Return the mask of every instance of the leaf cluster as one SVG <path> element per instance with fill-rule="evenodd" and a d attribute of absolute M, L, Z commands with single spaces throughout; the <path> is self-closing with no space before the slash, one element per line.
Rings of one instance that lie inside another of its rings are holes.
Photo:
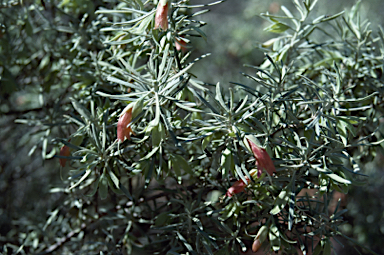
<path fill-rule="evenodd" d="M 42 158 L 49 159 L 54 157 L 68 159 L 67 166 L 61 169 L 62 185 L 52 187 L 51 192 L 62 194 L 62 203 L 53 210 L 41 232 L 49 231 L 56 235 L 46 237 L 41 245 L 31 243 L 32 236 L 27 234 L 20 237 L 24 245 L 32 252 L 74 251 L 97 252 L 104 250 L 118 254 L 145 252 L 152 254 L 236 254 L 250 248 L 260 229 L 267 230 L 262 250 L 292 255 L 299 250 L 316 254 L 331 254 L 331 240 L 342 234 L 340 229 L 345 211 L 339 204 L 330 209 L 334 191 L 347 193 L 351 184 L 363 184 L 364 176 L 360 172 L 359 163 L 371 160 L 378 149 L 382 150 L 383 69 L 384 37 L 381 28 L 376 34 L 369 29 L 369 23 L 360 21 L 357 4 L 350 12 L 314 18 L 310 14 L 318 1 L 295 1 L 296 14 L 282 6 L 285 16 L 261 15 L 273 23 L 266 30 L 280 35 L 259 46 L 267 53 L 262 66 L 246 66 L 251 74 L 243 72 L 249 83 L 232 82 L 229 86 L 200 81 L 190 70 L 207 54 L 195 59 L 191 57 L 191 37 L 207 38 L 201 28 L 207 23 L 194 19 L 206 12 L 205 8 L 220 1 L 206 5 L 191 5 L 188 0 L 169 2 L 169 27 L 166 31 L 153 29 L 157 1 L 126 0 L 121 2 L 104 4 L 90 15 L 77 8 L 88 4 L 81 1 L 63 1 L 60 10 L 81 16 L 80 23 L 65 30 L 71 35 L 66 38 L 60 33 L 64 28 L 58 24 L 48 22 L 53 33 L 59 34 L 48 48 L 57 44 L 64 48 L 41 55 L 41 69 L 47 68 L 47 73 L 58 72 L 42 88 L 45 96 L 52 98 L 41 103 L 46 110 L 40 115 L 26 115 L 16 121 L 40 129 Z M 255 179 L 250 174 L 257 160 L 249 149 L 246 136 L 257 140 L 273 159 L 277 172 L 273 177 L 266 173 Z M 118 118 L 128 108 L 132 108 L 132 118 L 128 126 L 134 130 L 130 139 L 118 142 L 116 132 Z M 223 195 L 235 180 L 250 181 L 244 192 L 231 197 Z M 71 156 L 58 155 L 61 146 L 69 146 Z M 186 51 L 178 51 L 175 44 L 186 42 Z M 31 4 L 29 8 L 42 12 L 44 7 Z"/>

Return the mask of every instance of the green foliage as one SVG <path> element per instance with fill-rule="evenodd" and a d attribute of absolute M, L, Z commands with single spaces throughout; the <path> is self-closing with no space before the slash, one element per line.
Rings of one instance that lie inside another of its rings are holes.
<path fill-rule="evenodd" d="M 261 14 L 272 23 L 266 30 L 280 35 L 260 46 L 267 53 L 261 66 L 247 66 L 252 74 L 243 73 L 250 83 L 233 82 L 228 86 L 200 81 L 198 76 L 190 71 L 206 55 L 193 59 L 191 55 L 191 37 L 208 37 L 201 28 L 207 23 L 196 20 L 211 5 L 191 5 L 188 0 L 169 2 L 169 27 L 166 31 L 154 29 L 157 2 L 136 0 L 116 2 L 61 1 L 42 5 L 35 3 L 9 8 L 26 28 L 14 31 L 14 24 L 4 19 L 6 39 L 1 41 L 1 52 L 14 52 L 11 56 L 2 58 L 2 82 L 10 86 L 8 91 L 26 89 L 35 80 L 33 69 L 28 70 L 28 63 L 37 61 L 43 81 L 37 94 L 40 100 L 36 107 L 42 111 L 29 110 L 16 121 L 35 127 L 43 159 L 59 158 L 68 160 L 61 169 L 62 183 L 52 183 L 51 193 L 62 194 L 61 202 L 54 206 L 45 224 L 30 232 L 12 236 L 18 245 L 9 242 L 4 245 L 4 252 L 37 253 L 101 253 L 105 251 L 114 254 L 236 254 L 251 248 L 254 239 L 260 240 L 266 252 L 280 251 L 284 254 L 294 254 L 299 250 L 331 255 L 332 245 L 331 240 L 342 234 L 341 227 L 345 210 L 338 205 L 331 209 L 329 205 L 335 190 L 346 194 L 352 184 L 361 184 L 364 179 L 358 164 L 370 161 L 383 144 L 382 122 L 384 33 L 379 29 L 378 33 L 370 31 L 368 22 L 360 22 L 357 5 L 350 12 L 312 18 L 311 13 L 317 1 L 295 1 L 295 14 L 283 6 L 284 16 Z M 265 149 L 274 161 L 276 172 L 272 177 L 267 172 L 256 178 L 252 170 L 261 167 L 260 158 L 252 154 L 248 140 Z M 132 107 L 132 116 L 124 127 L 132 131 L 130 139 L 117 141 L 117 128 L 119 117 Z M 235 180 L 247 184 L 244 191 L 230 196 L 225 195 Z M 69 146 L 70 155 L 58 155 L 61 146 Z M 185 49 L 177 50 L 182 41 L 186 43 Z M 10 110 L 13 105 L 5 103 L 3 109 Z"/>

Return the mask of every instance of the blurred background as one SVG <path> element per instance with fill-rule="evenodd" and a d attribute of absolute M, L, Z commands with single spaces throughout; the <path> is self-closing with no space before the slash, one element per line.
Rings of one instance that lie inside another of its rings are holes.
<path fill-rule="evenodd" d="M 263 61 L 264 57 L 263 53 L 257 49 L 262 43 L 277 35 L 263 30 L 272 23 L 263 18 L 259 14 L 268 12 L 275 15 L 285 15 L 281 10 L 281 6 L 287 7 L 293 14 L 297 13 L 292 0 L 267 1 L 259 0 L 242 0 L 238 1 L 228 0 L 226 2 L 210 7 L 211 11 L 201 18 L 209 24 L 202 29 L 207 35 L 207 41 L 197 39 L 195 44 L 198 57 L 202 53 L 213 53 L 210 57 L 202 60 L 200 64 L 195 66 L 195 71 L 203 81 L 205 79 L 213 83 L 220 82 L 225 84 L 231 81 L 238 81 L 243 78 L 239 71 L 245 72 L 244 64 L 257 65 Z M 384 25 L 384 3 L 379 0 L 362 0 L 360 6 L 360 10 L 361 20 L 369 19 L 373 31 L 377 30 L 377 25 Z M 321 15 L 332 15 L 344 10 L 350 9 L 358 1 L 350 0 L 341 1 L 327 0 L 319 0 L 316 7 L 313 11 L 313 15 L 317 17 Z M 208 3 L 213 1 L 206 0 L 195 2 L 202 3 Z"/>
<path fill-rule="evenodd" d="M 54 47 L 62 47 L 56 41 L 39 45 L 39 40 L 44 40 L 41 36 L 42 31 L 31 30 L 29 20 L 34 19 L 39 21 L 42 17 L 24 16 L 30 6 L 45 4 L 49 8 L 49 1 L 37 1 L 30 5 L 26 2 L 19 10 L 12 7 L 3 7 L 17 1 L 2 2 L 0 10 L 0 186 L 0 252 L 5 242 L 20 246 L 33 228 L 42 230 L 51 210 L 60 199 L 59 195 L 50 193 L 50 188 L 63 186 L 61 181 L 58 159 L 42 160 L 40 148 L 33 146 L 38 142 L 44 142 L 44 131 L 32 125 L 18 123 L 17 119 L 32 112 L 37 118 L 41 113 L 44 84 L 55 81 L 47 79 L 45 66 L 56 57 L 42 54 L 50 51 Z M 275 35 L 262 30 L 270 24 L 258 14 L 267 12 L 280 15 L 282 4 L 292 11 L 296 9 L 290 0 L 271 1 L 267 0 L 228 0 L 221 4 L 210 7 L 211 11 L 200 18 L 209 24 L 203 28 L 208 40 L 196 38 L 191 41 L 194 48 L 192 56 L 197 57 L 203 54 L 212 53 L 209 57 L 203 59 L 191 70 L 200 80 L 212 83 L 219 82 L 226 86 L 230 81 L 241 82 L 245 79 L 239 72 L 249 72 L 243 64 L 258 65 L 263 61 L 263 53 L 257 49 L 259 45 Z M 384 254 L 384 167 L 384 157 L 378 154 L 372 162 L 361 166 L 363 172 L 369 176 L 365 185 L 352 188 L 342 203 L 349 211 L 344 215 L 349 222 L 343 226 L 342 231 L 363 245 L 380 254 Z M 384 25 L 384 3 L 380 0 L 362 0 L 360 8 L 361 19 L 370 19 L 373 34 L 377 31 L 378 25 Z M 357 2 L 350 0 L 339 1 L 319 0 L 315 11 L 318 16 L 325 14 L 331 15 L 352 7 Z M 100 1 L 77 1 L 82 9 L 91 13 L 104 3 Z M 358 254 L 358 252 L 348 245 L 342 246 L 346 240 L 340 240 L 340 244 L 334 242 L 338 250 L 337 254 Z M 15 40 L 24 36 L 30 36 L 31 40 L 23 44 L 10 45 L 10 39 Z M 21 23 L 11 24 L 6 20 L 12 13 L 20 16 Z M 196 1 L 192 0 L 192 4 L 208 3 L 212 1 Z M 5 31 L 10 31 L 12 25 L 13 35 L 7 35 Z M 59 82 L 72 82 L 63 78 Z M 57 148 L 51 148 L 54 153 L 58 153 Z M 358 248 L 360 252 L 367 253 L 364 249 Z M 81 23 L 81 15 L 76 22 Z M 9 27 L 4 30 L 4 23 Z M 33 54 L 37 60 L 31 59 Z"/>

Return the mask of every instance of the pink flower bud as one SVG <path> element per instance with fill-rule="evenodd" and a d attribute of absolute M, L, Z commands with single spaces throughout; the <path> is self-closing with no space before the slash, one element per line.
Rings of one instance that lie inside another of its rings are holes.
<path fill-rule="evenodd" d="M 176 39 L 175 42 L 175 46 L 177 51 L 180 51 L 185 52 L 187 48 L 186 46 L 187 44 L 184 40 L 180 39 Z"/>
<path fill-rule="evenodd" d="M 252 245 L 252 250 L 254 253 L 258 251 L 262 244 L 260 240 L 259 239 L 255 239 Z"/>
<path fill-rule="evenodd" d="M 66 156 L 66 157 L 70 156 L 70 148 L 68 146 L 64 145 L 60 150 L 60 151 L 59 155 L 62 156 Z M 65 158 L 59 158 L 60 164 L 63 167 L 65 167 L 67 159 Z"/>
<path fill-rule="evenodd" d="M 260 248 L 262 244 L 266 239 L 269 231 L 268 232 L 268 227 L 264 225 L 260 228 L 252 245 L 252 250 L 253 252 L 257 252 Z"/>
<path fill-rule="evenodd" d="M 241 179 L 237 181 L 227 190 L 226 195 L 226 196 L 231 197 L 235 194 L 242 192 L 248 184 L 249 183 L 249 179 L 247 178 L 248 183 L 244 183 L 242 179 Z"/>
<path fill-rule="evenodd" d="M 129 108 L 126 112 L 122 114 L 119 118 L 117 126 L 117 136 L 119 141 L 122 142 L 126 139 L 124 138 L 130 139 L 131 132 L 132 134 L 133 132 L 131 126 L 127 127 L 131 122 L 132 118 L 132 108 Z"/>
<path fill-rule="evenodd" d="M 268 174 L 273 175 L 274 172 L 276 172 L 275 166 L 274 166 L 273 162 L 265 149 L 259 147 L 251 141 L 248 138 L 247 140 L 250 146 L 256 160 L 256 165 L 258 169 L 258 171 L 257 176 L 260 177 L 262 170 L 264 170 L 268 172 Z"/>
<path fill-rule="evenodd" d="M 154 29 L 158 29 L 159 28 L 163 30 L 167 30 L 168 28 L 168 2 L 163 0 L 160 0 L 157 7 L 155 18 L 155 25 Z"/>

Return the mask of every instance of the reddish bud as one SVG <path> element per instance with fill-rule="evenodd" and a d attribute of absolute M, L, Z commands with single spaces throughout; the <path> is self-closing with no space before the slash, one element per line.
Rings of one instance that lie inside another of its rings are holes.
<path fill-rule="evenodd" d="M 180 51 L 185 52 L 187 48 L 186 46 L 187 44 L 184 40 L 180 39 L 176 39 L 175 42 L 175 46 L 177 51 Z"/>
<path fill-rule="evenodd" d="M 248 139 L 247 140 L 250 146 L 256 160 L 256 165 L 258 169 L 258 171 L 257 176 L 260 177 L 262 170 L 264 170 L 268 172 L 268 174 L 273 175 L 273 173 L 277 171 L 276 170 L 272 160 L 271 159 L 266 150 L 258 146 Z"/>
<path fill-rule="evenodd" d="M 167 30 L 168 28 L 168 2 L 163 0 L 160 0 L 157 7 L 155 18 L 155 25 L 154 29 L 158 29 L 159 28 L 163 30 Z"/>
<path fill-rule="evenodd" d="M 259 239 L 255 239 L 252 245 L 252 250 L 253 252 L 257 252 L 261 246 L 262 244 L 260 240 Z"/>
<path fill-rule="evenodd" d="M 119 118 L 117 126 L 117 136 L 119 141 L 122 142 L 126 139 L 124 138 L 130 139 L 131 132 L 132 134 L 133 132 L 131 126 L 127 127 L 131 122 L 132 118 L 132 108 L 130 108 L 124 112 Z"/>
<path fill-rule="evenodd" d="M 242 192 L 248 184 L 249 183 L 244 183 L 241 179 L 237 181 L 227 190 L 226 195 L 226 196 L 231 197 L 235 194 Z M 246 178 L 248 182 L 250 181 L 248 180 L 250 179 Z"/>
<path fill-rule="evenodd" d="M 267 226 L 263 225 L 259 230 L 256 236 L 252 245 L 252 250 L 253 252 L 257 252 L 261 246 L 262 244 L 266 239 L 269 231 Z"/>
<path fill-rule="evenodd" d="M 60 154 L 58 155 L 63 156 L 67 157 L 70 156 L 70 148 L 68 146 L 64 145 L 60 150 Z M 65 158 L 59 158 L 60 162 L 60 165 L 63 167 L 65 167 L 67 159 Z"/>

